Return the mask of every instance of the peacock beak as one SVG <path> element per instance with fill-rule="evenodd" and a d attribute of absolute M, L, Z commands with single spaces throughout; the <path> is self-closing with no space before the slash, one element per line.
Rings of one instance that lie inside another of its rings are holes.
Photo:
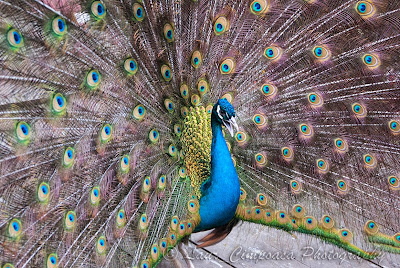
<path fill-rule="evenodd" d="M 234 117 L 232 117 L 228 120 L 222 120 L 222 122 L 233 138 L 234 134 L 234 127 L 238 132 L 239 130 L 239 128 Z"/>

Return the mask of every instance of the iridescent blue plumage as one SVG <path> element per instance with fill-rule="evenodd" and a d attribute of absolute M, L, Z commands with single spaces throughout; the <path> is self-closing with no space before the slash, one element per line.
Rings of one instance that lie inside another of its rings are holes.
<path fill-rule="evenodd" d="M 224 137 L 222 131 L 222 124 L 235 117 L 235 113 L 230 103 L 225 99 L 220 99 L 213 109 L 211 119 L 212 134 L 211 155 L 211 173 L 210 177 L 202 186 L 202 196 L 200 200 L 200 214 L 201 220 L 200 224 L 196 227 L 195 231 L 207 230 L 227 224 L 233 217 L 239 202 L 240 190 L 239 179 Z M 219 105 L 220 112 L 217 111 Z"/>

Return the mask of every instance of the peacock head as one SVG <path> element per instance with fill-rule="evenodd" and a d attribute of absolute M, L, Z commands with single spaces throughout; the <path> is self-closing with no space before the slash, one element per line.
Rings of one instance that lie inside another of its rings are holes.
<path fill-rule="evenodd" d="M 234 129 L 235 127 L 238 132 L 239 129 L 235 119 L 235 112 L 233 106 L 225 99 L 219 99 L 217 103 L 215 104 L 213 108 L 212 115 L 213 119 L 219 123 L 224 125 L 231 135 L 232 137 L 234 134 Z"/>

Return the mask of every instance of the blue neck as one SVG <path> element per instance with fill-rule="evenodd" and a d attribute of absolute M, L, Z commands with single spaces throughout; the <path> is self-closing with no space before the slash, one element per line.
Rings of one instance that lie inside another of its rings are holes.
<path fill-rule="evenodd" d="M 202 196 L 200 200 L 200 212 L 201 220 L 200 224 L 196 227 L 195 231 L 209 230 L 210 229 L 227 224 L 234 216 L 239 201 L 240 193 L 240 186 L 238 176 L 234 166 L 224 137 L 222 133 L 221 123 L 215 118 L 214 114 L 212 114 L 211 124 L 212 126 L 211 162 L 211 175 L 208 181 L 205 182 L 202 187 Z"/>

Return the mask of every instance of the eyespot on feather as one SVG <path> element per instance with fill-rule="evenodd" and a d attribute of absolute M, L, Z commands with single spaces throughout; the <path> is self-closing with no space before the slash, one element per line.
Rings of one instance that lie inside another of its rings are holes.
<path fill-rule="evenodd" d="M 175 39 L 174 30 L 173 26 L 169 23 L 166 23 L 163 28 L 163 33 L 164 37 L 167 41 L 168 42 L 173 42 Z"/>
<path fill-rule="evenodd" d="M 289 162 L 294 159 L 294 154 L 292 149 L 288 147 L 283 147 L 281 150 L 282 155 L 284 160 L 285 160 Z"/>
<path fill-rule="evenodd" d="M 258 127 L 256 128 L 263 129 L 267 126 L 267 117 L 266 119 L 265 115 L 261 114 L 255 114 L 252 119 L 254 123 L 254 124 Z"/>
<path fill-rule="evenodd" d="M 197 50 L 193 52 L 191 59 L 191 64 L 194 68 L 198 68 L 201 64 L 202 60 L 202 53 L 201 55 L 200 51 Z"/>
<path fill-rule="evenodd" d="M 390 131 L 391 129 L 392 134 L 396 135 L 400 133 L 400 121 L 396 120 L 390 120 L 388 123 Z"/>
<path fill-rule="evenodd" d="M 378 225 L 374 222 L 375 221 L 370 220 L 368 221 L 367 221 L 364 227 L 364 231 L 369 235 L 374 235 L 378 233 L 379 229 Z"/>
<path fill-rule="evenodd" d="M 290 188 L 293 194 L 297 194 L 301 193 L 302 189 L 302 185 L 300 181 L 298 180 L 291 180 L 289 184 L 290 186 Z"/>
<path fill-rule="evenodd" d="M 365 154 L 363 157 L 363 162 L 364 160 L 365 167 L 370 168 L 375 168 L 377 165 L 377 161 L 375 157 L 370 154 Z"/>
<path fill-rule="evenodd" d="M 173 113 L 175 110 L 175 106 L 173 101 L 167 98 L 167 99 L 164 100 L 164 105 L 167 110 L 169 113 Z"/>
<path fill-rule="evenodd" d="M 113 128 L 112 127 L 110 124 L 104 124 L 101 131 L 100 135 L 100 139 L 101 143 L 106 143 L 110 141 L 112 137 Z"/>
<path fill-rule="evenodd" d="M 400 188 L 400 182 L 398 177 L 396 176 L 389 176 L 388 178 L 388 182 L 391 189 L 394 190 L 399 190 Z"/>
<path fill-rule="evenodd" d="M 151 143 L 156 143 L 159 139 L 159 134 L 157 130 L 156 129 L 152 129 L 151 131 L 150 129 L 149 135 L 149 139 Z"/>
<path fill-rule="evenodd" d="M 296 218 L 303 218 L 305 215 L 305 211 L 304 207 L 299 204 L 297 204 L 292 207 L 292 209 L 291 214 Z"/>
<path fill-rule="evenodd" d="M 342 229 L 340 230 L 339 231 L 339 237 L 343 242 L 348 243 L 352 240 L 353 235 L 351 231 L 350 233 L 350 230 L 346 229 Z"/>
<path fill-rule="evenodd" d="M 298 126 L 299 130 L 300 137 L 303 138 L 307 139 L 313 137 L 314 132 L 313 131 L 313 127 L 309 124 L 303 123 Z"/>
<path fill-rule="evenodd" d="M 263 55 L 268 59 L 272 61 L 276 61 L 280 59 L 282 55 L 282 49 L 280 47 L 273 45 L 266 48 L 265 47 L 264 53 Z"/>
<path fill-rule="evenodd" d="M 264 96 L 267 97 L 268 100 L 272 100 L 277 94 L 278 90 L 276 86 L 270 83 L 266 83 L 261 86 L 261 91 Z"/>
<path fill-rule="evenodd" d="M 57 93 L 52 96 L 51 107 L 52 112 L 59 115 L 65 112 L 67 103 L 65 98 L 61 93 Z"/>
<path fill-rule="evenodd" d="M 182 98 L 187 99 L 189 98 L 189 89 L 187 85 L 188 84 L 182 84 L 180 88 L 180 91 Z"/>
<path fill-rule="evenodd" d="M 255 154 L 255 157 L 256 165 L 261 168 L 266 166 L 267 164 L 267 158 L 265 154 L 263 153 L 259 153 Z"/>
<path fill-rule="evenodd" d="M 56 268 L 58 265 L 58 258 L 57 254 L 53 253 L 52 253 L 48 255 L 46 263 L 46 268 Z"/>
<path fill-rule="evenodd" d="M 31 135 L 31 128 L 29 124 L 23 121 L 21 121 L 16 124 L 15 131 L 16 137 L 18 142 L 25 144 L 29 143 Z"/>
<path fill-rule="evenodd" d="M 75 151 L 73 147 L 67 147 L 64 152 L 63 156 L 63 160 L 62 163 L 64 168 L 71 168 L 74 163 L 75 155 Z"/>
<path fill-rule="evenodd" d="M 101 236 L 97 239 L 96 246 L 96 252 L 100 255 L 104 255 L 106 252 L 107 247 L 106 246 L 106 240 L 105 236 L 101 235 L 103 236 Z"/>
<path fill-rule="evenodd" d="M 123 66 L 125 71 L 128 76 L 135 75 L 137 73 L 138 69 L 137 61 L 135 59 L 131 58 L 127 58 L 124 62 Z"/>
<path fill-rule="evenodd" d="M 118 228 L 121 228 L 125 226 L 126 222 L 126 215 L 124 209 L 120 209 L 117 213 L 116 220 L 116 224 Z"/>
<path fill-rule="evenodd" d="M 96 187 L 93 187 L 90 193 L 90 195 L 89 200 L 91 205 L 96 206 L 100 203 L 100 189 L 97 185 Z"/>
<path fill-rule="evenodd" d="M 11 239 L 15 240 L 19 239 L 22 233 L 22 224 L 20 220 L 15 218 L 8 223 L 7 231 L 8 235 Z"/>
<path fill-rule="evenodd" d="M 321 95 L 315 92 L 314 92 L 307 94 L 307 99 L 309 103 L 312 108 L 317 108 L 322 107 L 323 103 L 323 99 Z"/>
<path fill-rule="evenodd" d="M 132 114 L 133 118 L 139 121 L 143 120 L 143 118 L 144 118 L 146 114 L 146 110 L 144 106 L 141 104 L 139 104 L 133 109 Z"/>
<path fill-rule="evenodd" d="M 333 220 L 330 216 L 326 215 L 324 215 L 323 217 L 322 215 L 321 221 L 320 221 L 323 228 L 328 230 L 332 229 L 334 225 L 334 221 Z"/>
<path fill-rule="evenodd" d="M 239 200 L 242 201 L 244 201 L 246 199 L 246 195 L 247 195 L 245 190 L 242 188 L 240 188 L 240 196 Z"/>
<path fill-rule="evenodd" d="M 64 228 L 68 231 L 70 231 L 74 229 L 76 224 L 76 215 L 74 211 L 69 211 L 65 214 L 64 221 Z"/>
<path fill-rule="evenodd" d="M 348 151 L 348 145 L 346 141 L 344 139 L 340 138 L 336 138 L 335 140 L 334 138 L 334 142 L 335 150 L 340 153 L 344 153 Z"/>
<path fill-rule="evenodd" d="M 310 216 L 306 216 L 303 220 L 303 223 L 306 229 L 309 230 L 315 230 L 313 229 L 317 228 L 317 221 L 314 217 Z"/>
<path fill-rule="evenodd" d="M 223 60 L 219 67 L 221 74 L 231 74 L 235 69 L 235 62 L 233 58 L 228 58 L 224 60 Z"/>
<path fill-rule="evenodd" d="M 317 45 L 319 46 L 315 46 L 312 51 L 315 58 L 320 61 L 326 61 L 331 57 L 331 53 L 329 49 L 326 46 L 322 45 Z"/>
<path fill-rule="evenodd" d="M 168 82 L 172 80 L 172 72 L 169 66 L 165 64 L 161 66 L 161 74 L 164 80 L 164 81 Z"/>
<path fill-rule="evenodd" d="M 89 90 L 93 90 L 97 89 L 100 84 L 101 80 L 101 76 L 99 72 L 96 70 L 92 70 L 87 73 L 85 81 L 86 81 L 86 86 Z"/>
<path fill-rule="evenodd" d="M 344 194 L 348 193 L 349 189 L 349 188 L 346 182 L 345 181 L 340 179 L 340 180 L 337 181 L 337 187 L 339 191 L 339 193 Z"/>
<path fill-rule="evenodd" d="M 197 83 L 197 89 L 200 95 L 201 96 L 202 96 L 207 93 L 209 89 L 209 85 L 205 77 L 203 77 L 199 79 Z"/>
<path fill-rule="evenodd" d="M 214 32 L 216 35 L 220 35 L 224 33 L 229 30 L 229 21 L 226 17 L 222 16 L 221 16 L 217 18 L 214 24 Z"/>
<path fill-rule="evenodd" d="M 157 186 L 158 190 L 160 190 L 161 191 L 165 189 L 166 185 L 166 176 L 164 175 L 160 175 Z"/>
<path fill-rule="evenodd" d="M 59 37 L 61 37 L 67 33 L 67 25 L 65 21 L 62 17 L 58 16 L 53 19 L 51 24 L 52 30 L 55 35 Z"/>
<path fill-rule="evenodd" d="M 373 16 L 376 10 L 374 5 L 369 1 L 358 1 L 355 6 L 355 9 L 356 11 L 361 17 L 366 18 Z"/>
<path fill-rule="evenodd" d="M 7 41 L 11 48 L 15 50 L 23 46 L 23 38 L 21 34 L 18 30 L 14 28 L 10 28 L 7 32 Z"/>
<path fill-rule="evenodd" d="M 381 63 L 379 58 L 376 54 L 368 53 L 366 54 L 364 54 L 362 58 L 363 63 L 370 69 L 375 69 L 379 67 Z"/>
<path fill-rule="evenodd" d="M 317 159 L 316 162 L 316 164 L 318 171 L 325 174 L 326 173 L 329 171 L 329 164 L 326 160 L 322 159 Z"/>
<path fill-rule="evenodd" d="M 106 15 L 106 9 L 104 5 L 99 1 L 95 1 L 91 4 L 91 8 L 90 10 L 92 15 L 96 20 L 100 20 L 104 18 Z"/>
<path fill-rule="evenodd" d="M 134 3 L 132 9 L 133 15 L 133 19 L 138 22 L 144 21 L 143 20 L 145 16 L 144 10 L 142 5 L 138 3 Z"/>
<path fill-rule="evenodd" d="M 47 204 L 49 200 L 50 196 L 50 187 L 48 183 L 44 182 L 43 182 L 39 184 L 37 188 L 37 197 L 39 202 L 43 204 Z"/>
<path fill-rule="evenodd" d="M 269 7 L 269 0 L 256 0 L 252 2 L 251 1 L 250 8 L 251 12 L 256 15 L 262 15 L 266 13 L 268 11 Z"/>

